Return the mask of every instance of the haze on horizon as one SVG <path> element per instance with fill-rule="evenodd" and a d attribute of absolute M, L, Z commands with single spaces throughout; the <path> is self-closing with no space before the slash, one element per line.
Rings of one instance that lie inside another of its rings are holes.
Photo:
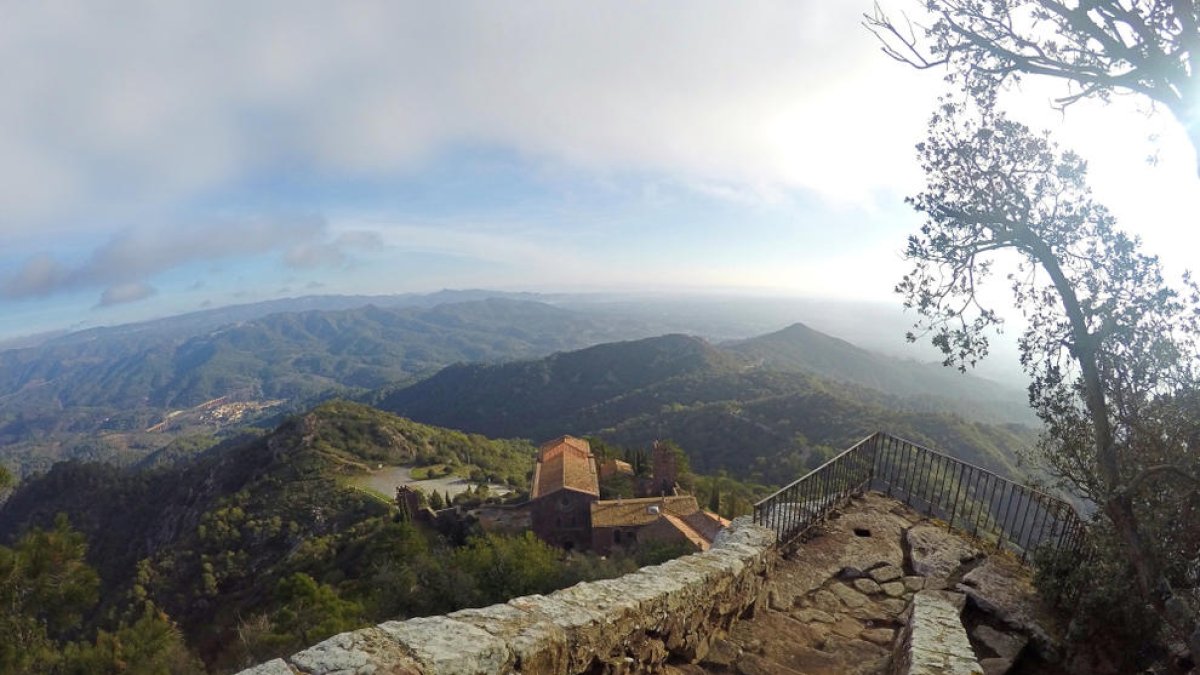
<path fill-rule="evenodd" d="M 898 254 L 918 221 L 902 201 L 922 185 L 913 150 L 942 84 L 938 73 L 917 72 L 889 61 L 858 22 L 871 4 L 805 2 L 525 3 L 127 3 L 116 11 L 81 2 L 11 4 L 0 28 L 0 57 L 7 65 L 0 104 L 0 338 L 70 327 L 112 324 L 230 304 L 309 294 L 377 294 L 478 287 L 509 290 L 725 293 L 809 296 L 900 304 L 890 290 L 907 267 Z M 1076 105 L 1060 116 L 1047 105 L 1059 85 L 1032 81 L 1008 94 L 1007 107 L 1090 159 L 1095 192 L 1174 274 L 1184 271 L 1200 240 L 1185 218 L 1200 211 L 1192 151 L 1169 115 L 1150 116 L 1130 98 Z M 891 0 L 885 10 L 915 12 L 919 3 Z"/>

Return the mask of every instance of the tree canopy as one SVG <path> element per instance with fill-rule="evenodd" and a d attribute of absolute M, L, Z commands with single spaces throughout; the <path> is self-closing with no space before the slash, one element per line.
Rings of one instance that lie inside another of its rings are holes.
<path fill-rule="evenodd" d="M 984 301 L 980 289 L 1000 273 L 1027 327 L 1018 340 L 1022 365 L 1030 377 L 1029 399 L 1045 426 L 1039 448 L 1049 470 L 1062 486 L 1095 504 L 1101 514 L 1093 540 L 1114 543 L 1118 551 L 1104 550 L 1096 556 L 1118 564 L 1139 592 L 1139 604 L 1147 605 L 1200 655 L 1200 630 L 1195 603 L 1175 589 L 1200 589 L 1200 536 L 1184 526 L 1200 507 L 1200 386 L 1195 369 L 1200 362 L 1200 290 L 1186 274 L 1179 283 L 1167 283 L 1157 258 L 1142 251 L 1139 238 L 1127 234 L 1087 187 L 1087 161 L 999 111 L 997 91 L 1025 74 L 1065 78 L 1071 89 L 1057 104 L 1064 107 L 1084 98 L 1134 92 L 1169 110 L 1188 131 L 1195 151 L 1200 149 L 1200 94 L 1194 78 L 1200 52 L 1199 7 L 1195 2 L 1101 0 L 1071 3 L 1048 0 L 930 0 L 926 7 L 936 20 L 921 36 L 892 22 L 879 9 L 866 20 L 890 57 L 920 68 L 945 66 L 954 92 L 940 100 L 918 154 L 927 180 L 926 189 L 908 201 L 926 220 L 909 240 L 905 255 L 914 265 L 896 288 L 920 315 L 919 326 L 945 354 L 945 363 L 965 370 L 988 353 L 988 330 L 1003 323 L 1002 313 Z M 1103 584 L 1094 577 L 1080 583 Z"/>
<path fill-rule="evenodd" d="M 1056 101 L 1062 108 L 1087 97 L 1107 100 L 1115 94 L 1133 93 L 1167 109 L 1186 130 L 1194 149 L 1200 155 L 1200 4 L 1190 0 L 1003 0 L 982 2 L 974 0 L 931 0 L 924 5 L 935 21 L 918 32 L 909 21 L 895 22 L 878 7 L 865 23 L 881 40 L 885 54 L 919 68 L 947 67 L 948 79 L 980 99 L 992 98 L 999 87 L 1028 74 L 1064 79 L 1069 90 Z"/>

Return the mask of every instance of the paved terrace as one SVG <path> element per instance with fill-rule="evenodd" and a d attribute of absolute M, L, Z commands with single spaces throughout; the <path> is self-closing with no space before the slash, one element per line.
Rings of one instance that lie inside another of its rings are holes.
<path fill-rule="evenodd" d="M 1057 629 L 1040 607 L 1029 580 L 1030 573 L 1009 554 L 996 552 L 947 531 L 899 502 L 876 492 L 853 498 L 815 530 L 814 536 L 787 553 L 771 574 L 765 586 L 766 606 L 733 626 L 725 638 L 716 640 L 700 663 L 671 665 L 667 671 L 680 674 L 721 673 L 795 675 L 869 675 L 889 673 L 1041 673 L 1045 660 L 1057 657 Z M 921 611 L 937 613 L 937 604 L 950 606 L 941 619 L 948 623 L 906 647 L 905 626 L 910 624 L 915 600 L 924 601 Z"/>

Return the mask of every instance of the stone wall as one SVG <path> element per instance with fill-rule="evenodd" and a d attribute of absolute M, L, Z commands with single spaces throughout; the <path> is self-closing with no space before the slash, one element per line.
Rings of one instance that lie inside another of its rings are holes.
<path fill-rule="evenodd" d="M 278 675 L 344 673 L 442 674 L 643 672 L 668 661 L 691 662 L 703 659 L 713 641 L 723 636 L 734 622 L 764 601 L 767 576 L 777 562 L 774 533 L 741 517 L 720 533 L 710 550 L 666 562 L 614 579 L 581 584 L 546 595 L 525 596 L 485 608 L 462 610 L 448 615 L 389 622 L 336 636 L 285 659 L 277 659 L 245 671 L 240 675 Z"/>
<path fill-rule="evenodd" d="M 944 591 L 922 591 L 915 594 L 909 609 L 909 618 L 896 646 L 892 671 L 893 675 L 984 675 L 984 671 L 978 662 L 960 618 L 964 596 Z"/>

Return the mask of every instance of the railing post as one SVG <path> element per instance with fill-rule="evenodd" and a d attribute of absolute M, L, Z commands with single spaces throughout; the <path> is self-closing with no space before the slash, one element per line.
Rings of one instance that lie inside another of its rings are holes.
<path fill-rule="evenodd" d="M 886 489 L 888 496 L 898 497 L 902 491 L 905 504 L 929 515 L 946 518 L 951 531 L 957 524 L 962 531 L 995 538 L 996 549 L 1003 550 L 1007 540 L 1021 549 L 1024 561 L 1032 548 L 1052 539 L 1058 549 L 1082 546 L 1085 525 L 1072 506 L 1056 497 L 1028 488 L 975 465 L 878 431 L 753 506 L 753 521 L 774 529 L 782 545 L 805 534 L 835 508 L 865 489 Z"/>

